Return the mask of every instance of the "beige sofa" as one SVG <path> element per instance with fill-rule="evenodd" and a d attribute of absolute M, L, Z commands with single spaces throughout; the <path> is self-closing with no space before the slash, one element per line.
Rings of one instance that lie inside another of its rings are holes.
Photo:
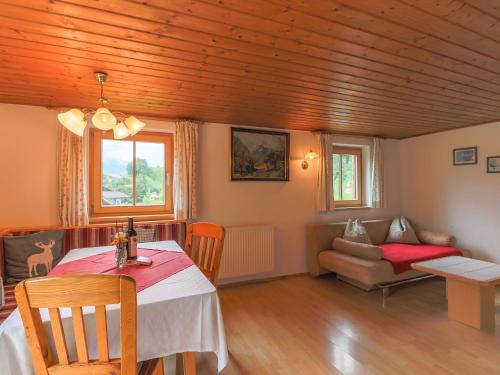
<path fill-rule="evenodd" d="M 384 260 L 372 260 L 339 252 L 332 248 L 332 242 L 337 237 L 342 237 L 347 223 L 311 224 L 307 226 L 307 252 L 309 271 L 314 277 L 326 273 L 335 272 L 338 278 L 366 290 L 372 290 L 382 285 L 424 276 L 422 272 L 412 270 L 396 275 L 390 263 Z M 382 244 L 387 236 L 392 219 L 378 219 L 363 222 L 374 245 Z M 455 241 L 454 237 L 446 234 L 417 230 L 417 235 L 422 243 L 453 246 Z M 462 249 L 464 256 L 470 257 L 470 251 Z"/>

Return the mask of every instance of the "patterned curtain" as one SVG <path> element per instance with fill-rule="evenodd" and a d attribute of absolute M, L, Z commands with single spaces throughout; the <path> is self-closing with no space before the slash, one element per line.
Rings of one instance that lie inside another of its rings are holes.
<path fill-rule="evenodd" d="M 197 197 L 196 165 L 198 142 L 198 123 L 190 120 L 183 120 L 176 123 L 176 130 L 174 140 L 174 178 L 173 182 L 174 202 L 174 208 L 175 218 L 179 220 L 193 219 L 196 217 L 197 205 Z"/>
<path fill-rule="evenodd" d="M 58 183 L 58 211 L 60 224 L 64 226 L 78 226 L 88 224 L 87 195 L 87 177 L 88 171 L 87 162 L 88 128 L 83 137 L 79 137 L 61 126 L 59 131 L 57 157 Z"/>
<path fill-rule="evenodd" d="M 320 133 L 317 137 L 319 154 L 318 173 L 316 196 L 316 203 L 319 211 L 330 211 L 334 209 L 333 188 L 333 162 L 332 158 L 333 150 L 333 135 L 328 133 Z"/>
<path fill-rule="evenodd" d="M 383 140 L 379 138 L 373 138 L 372 149 L 372 162 L 371 185 L 371 206 L 374 208 L 385 208 L 384 189 L 384 165 L 383 144 Z"/>

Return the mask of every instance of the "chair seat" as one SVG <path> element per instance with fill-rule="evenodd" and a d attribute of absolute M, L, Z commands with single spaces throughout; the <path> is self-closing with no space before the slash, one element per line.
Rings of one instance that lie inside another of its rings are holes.
<path fill-rule="evenodd" d="M 5 305 L 0 311 L 0 324 L 17 308 L 17 304 L 15 299 L 14 290 L 16 284 L 5 284 L 4 287 L 5 301 Z"/>

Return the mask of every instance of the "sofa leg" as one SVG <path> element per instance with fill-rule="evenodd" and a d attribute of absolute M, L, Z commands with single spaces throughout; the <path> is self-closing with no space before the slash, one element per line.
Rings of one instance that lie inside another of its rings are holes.
<path fill-rule="evenodd" d="M 382 305 L 385 309 L 385 299 L 389 297 L 391 292 L 389 287 L 383 287 L 382 290 Z"/>
<path fill-rule="evenodd" d="M 436 275 L 428 274 L 422 276 L 410 279 L 404 280 L 403 280 L 389 284 L 376 284 L 378 287 L 382 289 L 383 303 L 383 307 L 385 307 L 385 299 L 389 297 L 391 293 L 391 292 L 390 288 L 396 286 L 402 285 L 431 278 L 436 277 Z"/>

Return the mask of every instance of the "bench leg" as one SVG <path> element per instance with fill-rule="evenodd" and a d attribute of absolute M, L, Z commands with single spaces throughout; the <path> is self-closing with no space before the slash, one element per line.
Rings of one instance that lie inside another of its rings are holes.
<path fill-rule="evenodd" d="M 447 279 L 448 315 L 448 319 L 460 322 L 478 329 L 491 330 L 495 328 L 495 288 L 491 286 L 484 286 L 473 284 L 451 279 Z"/>

